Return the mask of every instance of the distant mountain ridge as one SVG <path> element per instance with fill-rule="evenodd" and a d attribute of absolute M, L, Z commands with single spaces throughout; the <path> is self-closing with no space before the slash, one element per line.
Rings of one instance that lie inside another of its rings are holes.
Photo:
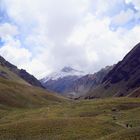
<path fill-rule="evenodd" d="M 92 87 L 95 87 L 101 83 L 105 75 L 111 70 L 112 66 L 108 66 L 103 69 L 102 69 L 98 72 L 94 74 L 85 74 L 84 72 L 76 70 L 70 67 L 64 67 L 61 71 L 53 73 L 50 75 L 42 79 L 41 80 L 41 84 L 42 82 L 43 86 L 52 91 L 57 92 L 60 94 L 62 94 L 71 98 L 75 98 L 81 96 L 81 95 L 85 95 Z"/>
<path fill-rule="evenodd" d="M 50 80 L 55 80 L 70 76 L 79 76 L 79 77 L 85 74 L 84 72 L 76 70 L 70 67 L 64 67 L 64 68 L 57 72 L 54 72 L 44 78 L 43 77 L 40 81 L 44 83 Z"/>
<path fill-rule="evenodd" d="M 72 89 L 70 89 L 72 85 L 75 80 L 81 77 L 85 74 L 83 71 L 79 71 L 74 69 L 70 67 L 64 67 L 64 68 L 57 72 L 53 72 L 53 73 L 40 80 L 43 86 L 45 87 L 49 90 L 60 93 L 61 94 L 65 93 L 70 91 Z"/>
<path fill-rule="evenodd" d="M 67 96 L 71 98 L 80 98 L 91 99 L 95 98 L 116 97 L 122 97 L 126 96 L 133 97 L 140 97 L 140 44 L 139 42 L 124 58 L 124 59 L 117 64 L 113 66 L 108 66 L 93 74 L 86 74 L 82 71 L 76 70 L 70 67 L 65 67 L 61 70 L 57 72 L 55 72 L 44 78 L 39 81 L 34 76 L 29 74 L 29 73 L 22 69 L 19 69 L 14 65 L 7 61 L 1 56 L 0 57 L 0 80 L 1 78 L 9 80 L 14 81 L 21 84 L 30 85 L 43 88 L 45 87 L 48 90 Z"/>
<path fill-rule="evenodd" d="M 124 58 L 124 59 L 117 64 L 113 66 L 107 67 L 101 70 L 94 74 L 81 75 L 81 76 L 74 75 L 74 73 L 68 74 L 71 71 L 78 72 L 71 68 L 63 68 L 61 72 L 67 73 L 65 74 L 59 75 L 59 77 L 57 73 L 54 77 L 48 78 L 46 82 L 41 81 L 44 86 L 48 89 L 52 91 L 54 91 L 69 97 L 72 98 L 80 98 L 91 99 L 95 98 L 116 97 L 130 96 L 131 97 L 140 97 L 140 44 L 139 42 Z"/>

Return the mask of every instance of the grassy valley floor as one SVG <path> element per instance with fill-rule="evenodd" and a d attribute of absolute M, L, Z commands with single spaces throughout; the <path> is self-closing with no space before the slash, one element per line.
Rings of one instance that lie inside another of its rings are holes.
<path fill-rule="evenodd" d="M 89 100 L 79 101 L 72 101 L 58 102 L 52 103 L 37 107 L 30 108 L 26 107 L 19 108 L 6 106 L 7 105 L 0 105 L 0 140 L 140 140 L 140 98 L 117 98 L 111 99 L 112 98 L 108 99 Z"/>

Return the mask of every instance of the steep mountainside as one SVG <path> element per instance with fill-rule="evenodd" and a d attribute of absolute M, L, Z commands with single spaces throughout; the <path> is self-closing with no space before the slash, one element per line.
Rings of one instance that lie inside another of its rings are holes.
<path fill-rule="evenodd" d="M 90 91 L 89 96 L 90 97 L 95 97 L 100 96 L 98 97 L 116 96 L 136 96 L 140 96 L 140 91 L 139 93 L 137 88 L 139 88 L 140 86 L 140 43 L 139 43 L 125 56 L 123 60 L 118 63 L 105 77 L 102 82 L 102 85 L 97 88 L 98 89 L 92 90 Z M 133 90 L 133 93 L 136 89 L 137 93 L 137 94 L 131 93 Z"/>
<path fill-rule="evenodd" d="M 0 57 L 0 108 L 5 106 L 8 107 L 31 107 L 37 107 L 47 105 L 48 103 L 52 103 L 64 101 L 65 100 L 64 98 L 59 96 L 44 89 L 40 87 L 42 87 L 41 83 L 33 76 L 29 74 L 24 70 L 19 70 L 18 68 L 7 61 L 2 57 Z"/>
<path fill-rule="evenodd" d="M 11 107 L 20 107 L 27 108 L 34 107 L 38 107 L 46 105 L 49 103 L 54 103 L 64 101 L 66 100 L 62 97 L 48 91 L 42 88 L 37 87 L 28 85 L 21 83 L 9 80 L 10 79 L 6 79 L 0 78 L 0 108 L 4 106 Z"/>
<path fill-rule="evenodd" d="M 20 82 L 24 83 L 28 84 L 27 83 L 31 85 L 39 87 L 43 87 L 39 80 L 38 80 L 32 75 L 31 75 L 24 70 L 22 68 L 21 70 L 19 69 L 15 66 L 7 61 L 2 57 L 0 55 L 0 77 L 2 77 L 2 78 L 11 80 Z"/>
<path fill-rule="evenodd" d="M 91 90 L 89 89 L 95 88 L 99 85 L 100 85 L 103 79 L 106 75 L 114 66 L 108 66 L 104 68 L 97 72 L 93 74 L 89 74 L 82 77 L 74 81 L 71 88 L 72 89 L 70 94 L 70 92 L 67 94 L 72 97 L 72 96 L 77 97 L 85 95 Z"/>

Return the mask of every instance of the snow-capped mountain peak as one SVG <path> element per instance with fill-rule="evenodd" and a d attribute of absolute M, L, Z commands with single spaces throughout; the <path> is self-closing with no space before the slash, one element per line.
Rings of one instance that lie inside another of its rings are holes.
<path fill-rule="evenodd" d="M 71 76 L 76 76 L 80 77 L 84 75 L 85 73 L 83 71 L 79 71 L 74 69 L 70 67 L 64 67 L 64 68 L 57 72 L 54 72 L 42 79 L 40 80 L 44 83 L 50 80 L 55 80 L 66 77 Z"/>
<path fill-rule="evenodd" d="M 65 72 L 66 72 L 77 71 L 73 69 L 74 68 L 69 67 L 65 67 L 60 71 Z"/>

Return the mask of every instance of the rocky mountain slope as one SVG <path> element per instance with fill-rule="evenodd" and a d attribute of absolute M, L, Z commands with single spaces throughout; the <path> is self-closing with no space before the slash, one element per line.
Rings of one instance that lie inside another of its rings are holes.
<path fill-rule="evenodd" d="M 55 72 L 44 78 L 40 80 L 43 86 L 47 88 L 49 90 L 60 93 L 61 94 L 67 93 L 67 92 L 71 91 L 71 89 L 73 82 L 84 75 L 85 73 L 81 71 L 76 70 L 70 67 L 64 67 L 63 69 L 57 72 Z"/>
<path fill-rule="evenodd" d="M 98 88 L 94 89 L 92 89 L 89 93 L 89 98 L 94 97 L 100 97 L 117 96 L 117 97 L 124 96 L 132 96 L 139 97 L 140 95 L 139 89 L 140 85 L 140 43 L 139 43 L 125 56 L 123 60 L 118 63 L 105 77 L 102 82 L 102 83 Z M 136 93 L 137 91 L 137 95 Z"/>
<path fill-rule="evenodd" d="M 38 80 L 32 75 L 31 75 L 24 70 L 22 68 L 21 70 L 19 69 L 15 66 L 7 61 L 1 56 L 0 57 L 0 77 L 2 77 L 2 78 L 11 80 L 20 82 L 28 84 L 39 87 L 43 87 L 39 80 Z"/>
<path fill-rule="evenodd" d="M 63 68 L 61 71 L 57 72 L 54 73 L 42 79 L 41 82 L 43 85 L 43 86 L 52 91 L 57 92 L 64 95 L 69 97 L 72 98 L 76 98 L 82 95 L 84 95 L 93 87 L 95 87 L 99 85 L 102 81 L 104 77 L 112 68 L 112 66 L 107 66 L 106 68 L 102 69 L 98 72 L 94 74 L 89 74 L 87 75 L 83 72 L 76 70 L 72 68 L 68 67 Z"/>
<path fill-rule="evenodd" d="M 72 91 L 71 89 L 71 92 L 67 93 L 71 98 L 73 96 L 74 98 L 77 97 L 83 96 L 87 94 L 91 89 L 95 88 L 99 85 L 101 84 L 103 79 L 106 75 L 114 66 L 106 66 L 106 67 L 97 72 L 93 74 L 89 74 L 81 77 L 74 81 L 71 87 Z"/>

